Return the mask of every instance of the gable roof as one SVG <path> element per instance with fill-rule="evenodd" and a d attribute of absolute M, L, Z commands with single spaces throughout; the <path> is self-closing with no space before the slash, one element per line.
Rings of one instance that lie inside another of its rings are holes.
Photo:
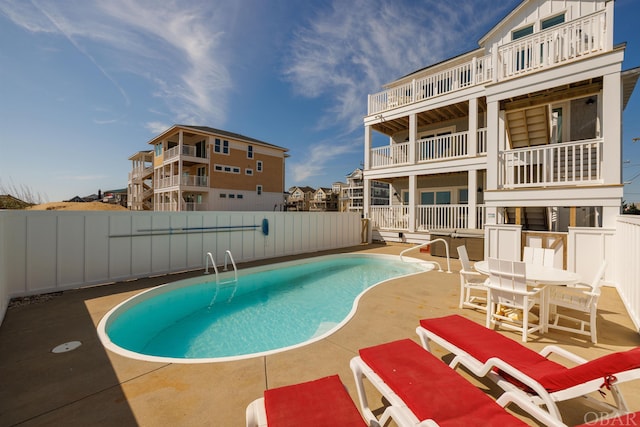
<path fill-rule="evenodd" d="M 152 139 L 147 143 L 152 144 L 159 139 L 161 139 L 167 135 L 181 129 L 186 130 L 190 130 L 201 133 L 204 133 L 216 136 L 222 136 L 239 140 L 246 142 L 264 145 L 286 152 L 288 151 L 288 149 L 250 137 L 249 137 L 236 133 L 205 126 L 184 125 L 180 124 L 176 124 Z"/>

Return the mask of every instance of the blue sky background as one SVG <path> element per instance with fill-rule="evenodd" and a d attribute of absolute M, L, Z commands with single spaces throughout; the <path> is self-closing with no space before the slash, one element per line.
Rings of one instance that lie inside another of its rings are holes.
<path fill-rule="evenodd" d="M 381 91 L 381 85 L 421 68 L 477 47 L 477 41 L 520 1 L 475 0 L 471 2 L 354 0 L 183 0 L 179 1 L 127 0 L 0 0 L 0 187 L 25 187 L 51 202 L 126 186 L 131 164 L 127 157 L 140 150 L 150 149 L 146 142 L 175 123 L 203 125 L 239 133 L 290 149 L 286 173 L 286 185 L 328 186 L 341 180 L 363 161 L 363 118 L 366 113 L 367 94 Z M 640 137 L 640 93 L 635 93 L 624 113 L 624 180 L 635 178 L 625 189 L 625 200 L 640 202 L 640 142 L 632 144 L 633 137 Z M 628 42 L 623 69 L 640 66 L 639 0 L 617 0 L 615 8 L 615 43 Z"/>

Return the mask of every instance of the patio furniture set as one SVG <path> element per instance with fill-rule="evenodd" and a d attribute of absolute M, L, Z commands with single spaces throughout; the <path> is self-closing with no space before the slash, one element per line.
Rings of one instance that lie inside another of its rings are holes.
<path fill-rule="evenodd" d="M 326 426 L 342 425 L 383 426 L 393 421 L 398 426 L 478 425 L 518 426 L 527 424 L 504 409 L 512 403 L 546 426 L 565 426 L 557 403 L 576 398 L 584 398 L 589 405 L 608 416 L 599 420 L 585 419 L 585 426 L 626 425 L 640 421 L 640 412 L 630 412 L 618 385 L 640 378 L 640 347 L 622 352 L 615 352 L 590 361 L 555 345 L 550 345 L 537 352 L 491 329 L 497 325 L 522 331 L 522 341 L 526 343 L 528 334 L 553 328 L 587 335 L 596 343 L 596 313 L 600 282 L 606 266 L 603 262 L 590 286 L 579 285 L 580 278 L 577 274 L 552 267 L 552 255 L 539 248 L 525 251 L 524 261 L 487 260 L 475 264 L 475 271 L 471 269 L 465 248 L 461 246 L 458 250 L 462 266 L 460 273 L 460 307 L 483 310 L 487 313 L 486 327 L 457 314 L 422 320 L 416 330 L 422 346 L 408 338 L 362 349 L 349 363 L 354 376 L 361 412 L 355 406 L 339 377 L 335 375 L 308 382 L 266 390 L 263 397 L 249 404 L 246 413 L 247 427 L 270 426 Z M 476 377 L 491 379 L 503 392 L 496 401 L 456 372 L 460 366 Z M 389 403 L 378 417 L 370 406 L 364 383 L 365 377 Z M 433 342 L 454 355 L 448 366 L 430 352 Z M 589 313 L 589 322 L 558 313 L 559 306 Z M 593 397 L 595 391 L 612 393 L 615 405 Z M 535 304 L 539 306 L 538 323 L 534 325 L 527 314 Z M 557 325 L 563 319 L 578 323 L 576 328 Z M 566 366 L 556 361 L 560 356 L 570 362 Z"/>

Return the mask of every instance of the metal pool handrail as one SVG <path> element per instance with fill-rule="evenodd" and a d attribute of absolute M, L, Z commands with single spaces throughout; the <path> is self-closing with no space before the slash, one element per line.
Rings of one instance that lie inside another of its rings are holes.
<path fill-rule="evenodd" d="M 408 252 L 417 249 L 424 247 L 436 242 L 440 242 L 444 243 L 446 251 L 447 265 L 447 273 L 451 273 L 450 267 L 450 263 L 449 250 L 448 242 L 441 238 L 430 240 L 426 242 L 416 246 L 403 250 L 400 254 L 400 258 L 403 262 L 403 255 Z M 443 271 L 439 263 L 435 261 L 428 261 L 438 266 L 438 271 L 441 272 Z"/>

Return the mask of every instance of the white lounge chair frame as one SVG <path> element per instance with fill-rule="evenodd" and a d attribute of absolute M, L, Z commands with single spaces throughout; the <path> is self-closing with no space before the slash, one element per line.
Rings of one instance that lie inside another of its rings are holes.
<path fill-rule="evenodd" d="M 392 417 L 399 427 L 426 427 L 439 426 L 435 420 L 419 420 L 408 407 L 404 401 L 383 381 L 381 377 L 366 364 L 358 355 L 357 356 L 351 359 L 350 366 L 353 372 L 362 412 L 366 420 L 373 421 L 378 421 L 380 425 L 385 426 Z M 546 425 L 552 427 L 567 427 L 558 418 L 554 417 L 531 402 L 531 400 L 520 393 L 504 392 L 496 402 L 496 403 L 504 408 L 509 404 L 514 403 Z M 385 398 L 391 404 L 378 420 L 369 406 L 364 384 L 365 377 Z M 475 387 L 472 383 L 468 383 L 470 387 Z M 453 371 L 452 374 L 459 375 Z"/>
<path fill-rule="evenodd" d="M 609 387 L 616 406 L 611 405 L 606 402 L 595 399 L 587 394 L 601 390 L 603 379 L 599 378 L 565 389 L 550 393 L 538 382 L 499 358 L 499 350 L 496 350 L 496 357 L 492 357 L 484 364 L 465 351 L 421 326 L 416 329 L 424 348 L 431 352 L 430 342 L 433 341 L 453 354 L 454 358 L 448 365 L 455 370 L 459 364 L 479 378 L 486 377 L 490 379 L 507 393 L 518 396 L 519 401 L 526 399 L 538 406 L 544 405 L 551 416 L 561 421 L 562 419 L 557 403 L 567 400 L 582 397 L 604 412 L 611 412 L 611 416 L 625 414 L 629 412 L 627 405 L 618 385 L 624 382 L 633 380 L 640 379 L 640 368 L 615 373 L 616 382 Z M 550 345 L 543 348 L 539 354 L 546 358 L 553 354 L 563 357 L 577 365 L 585 363 L 589 361 L 556 345 Z M 501 375 L 499 370 L 510 376 L 531 389 L 534 393 L 529 393 L 518 387 Z"/>

